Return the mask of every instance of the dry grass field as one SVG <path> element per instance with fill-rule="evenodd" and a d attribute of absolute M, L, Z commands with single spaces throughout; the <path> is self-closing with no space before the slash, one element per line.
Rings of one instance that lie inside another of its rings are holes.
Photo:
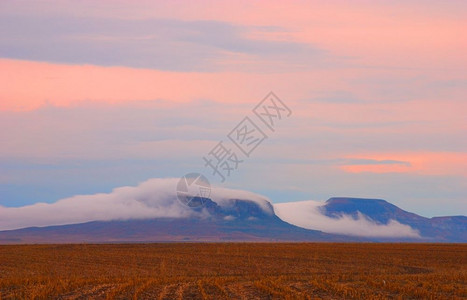
<path fill-rule="evenodd" d="M 459 299 L 467 297 L 467 245 L 425 244 L 398 244 L 262 243 L 168 244 L 113 244 L 99 245 L 91 244 L 69 245 L 24 245 L 0 246 L 0 299 L 320 299 L 416 299 Z"/>

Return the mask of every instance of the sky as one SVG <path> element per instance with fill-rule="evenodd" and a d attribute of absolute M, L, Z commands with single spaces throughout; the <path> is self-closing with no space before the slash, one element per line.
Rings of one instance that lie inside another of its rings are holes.
<path fill-rule="evenodd" d="M 19 207 L 42 202 L 49 203 L 79 195 L 106 193 L 123 186 L 135 186 L 152 178 L 177 178 L 191 172 L 205 173 L 212 185 L 251 191 L 266 196 L 274 203 L 307 200 L 323 201 L 334 196 L 382 198 L 402 208 L 426 216 L 467 215 L 467 175 L 467 1 L 241 1 L 18 1 L 2 0 L 0 7 L 0 207 Z M 267 137 L 247 156 L 236 148 L 228 136 L 246 117 L 256 125 Z M 221 141 L 242 161 L 224 181 L 207 166 L 204 160 Z M 274 132 L 252 112 L 271 90 L 291 111 L 275 122 Z"/>

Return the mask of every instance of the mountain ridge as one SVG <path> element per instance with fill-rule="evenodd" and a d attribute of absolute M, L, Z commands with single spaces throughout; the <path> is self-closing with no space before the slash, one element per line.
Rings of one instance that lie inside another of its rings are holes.
<path fill-rule="evenodd" d="M 454 216 L 444 216 L 428 218 L 404 210 L 382 199 L 352 198 L 354 197 L 332 197 L 327 200 L 321 208 L 324 214 L 332 218 L 338 218 L 343 215 L 349 215 L 355 218 L 359 212 L 374 221 L 380 224 L 387 224 L 391 219 L 403 224 L 407 225 L 419 231 L 422 237 L 428 240 L 438 241 L 467 242 L 467 217 L 462 215 Z"/>
<path fill-rule="evenodd" d="M 31 227 L 4 231 L 0 231 L 0 243 L 55 243 L 114 242 L 178 242 L 201 241 L 213 242 L 234 241 L 349 241 L 348 237 L 330 234 L 319 231 L 304 229 L 290 224 L 283 221 L 274 214 L 270 214 L 254 201 L 237 199 L 229 199 L 232 205 L 221 206 L 209 199 L 205 199 L 205 205 L 201 208 L 194 209 L 200 211 L 207 211 L 209 214 L 199 218 L 165 218 L 95 221 L 76 224 L 58 225 L 42 227 Z M 352 241 L 358 241 L 358 238 L 353 238 Z"/>
<path fill-rule="evenodd" d="M 275 206 L 269 202 L 264 205 L 252 200 L 235 198 L 224 200 L 221 205 L 208 198 L 203 198 L 204 206 L 194 209 L 196 217 L 129 219 L 98 221 L 100 220 L 72 224 L 25 228 L 0 231 L 0 243 L 6 244 L 25 243 L 64 243 L 169 242 L 223 242 L 234 241 L 255 242 L 272 241 L 305 242 L 458 242 L 467 243 L 467 216 L 447 216 L 426 218 L 404 210 L 382 199 L 375 199 L 340 197 L 332 197 L 317 209 L 330 220 L 338 220 L 343 217 L 359 219 L 362 215 L 376 224 L 383 226 L 391 222 L 396 221 L 420 232 L 421 238 L 405 237 L 364 237 L 334 233 L 328 233 L 318 230 L 309 229 L 289 223 L 277 215 Z"/>

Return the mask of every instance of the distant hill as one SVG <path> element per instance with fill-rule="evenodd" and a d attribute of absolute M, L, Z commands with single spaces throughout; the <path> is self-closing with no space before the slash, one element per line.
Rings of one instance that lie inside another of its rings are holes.
<path fill-rule="evenodd" d="M 402 224 L 408 225 L 413 228 L 419 231 L 423 239 L 427 241 L 446 242 L 467 242 L 467 216 L 453 216 L 428 218 L 403 210 L 396 206 L 382 199 L 372 199 L 339 197 L 333 197 L 326 201 L 325 205 L 321 207 L 323 214 L 333 218 L 338 218 L 345 214 L 356 218 L 359 212 L 374 221 L 380 224 L 388 224 L 389 220 L 395 220 Z"/>
<path fill-rule="evenodd" d="M 282 220 L 275 214 L 273 207 L 268 201 L 266 207 L 257 202 L 246 199 L 230 199 L 221 206 L 210 199 L 202 199 L 206 204 L 201 208 L 197 208 L 201 213 L 193 217 L 140 219 L 101 221 L 95 221 L 77 224 L 41 227 L 34 227 L 12 230 L 0 231 L 0 244 L 27 243 L 101 243 L 124 242 L 173 242 L 208 241 L 212 242 L 233 241 L 249 241 L 253 242 L 270 241 L 327 241 L 338 242 L 361 241 L 398 241 L 421 242 L 467 242 L 467 217 L 461 216 L 427 218 L 403 210 L 392 204 L 380 199 L 370 199 L 335 197 L 328 200 L 319 208 L 322 214 L 333 219 L 338 219 L 345 215 L 356 218 L 362 215 L 378 224 L 386 224 L 392 220 L 408 225 L 420 232 L 422 238 L 365 238 L 325 233 L 321 231 L 302 228 L 288 223 Z"/>
<path fill-rule="evenodd" d="M 205 218 L 163 218 L 130 220 L 96 221 L 78 224 L 41 227 L 34 227 L 5 231 L 0 231 L 0 243 L 45 243 L 136 242 L 215 241 L 354 241 L 359 239 L 329 234 L 318 231 L 304 229 L 287 223 L 278 218 L 273 212 L 272 206 L 265 210 L 256 202 L 247 200 L 231 199 L 229 206 L 220 206 L 209 199 L 205 199 L 206 203 L 202 209 L 209 213 Z"/>

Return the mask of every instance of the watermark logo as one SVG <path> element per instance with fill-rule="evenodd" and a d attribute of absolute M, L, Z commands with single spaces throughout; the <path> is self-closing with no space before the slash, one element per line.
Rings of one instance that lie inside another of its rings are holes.
<path fill-rule="evenodd" d="M 232 173 L 238 169 L 239 165 L 249 158 L 254 151 L 268 138 L 267 131 L 275 132 L 276 125 L 281 121 L 291 116 L 292 112 L 288 106 L 271 91 L 265 98 L 254 107 L 251 114 L 244 117 L 227 135 L 229 145 L 224 144 L 224 140 L 219 141 L 203 158 L 205 168 L 209 168 L 213 175 L 219 178 L 221 182 L 225 182 Z M 210 186 L 206 177 L 198 173 L 190 173 L 181 178 L 177 186 L 177 198 L 184 204 L 191 207 L 196 207 L 204 205 L 210 194 Z"/>
<path fill-rule="evenodd" d="M 249 117 L 245 117 L 227 136 L 237 147 L 243 154 L 249 157 L 252 152 L 268 137 Z"/>
<path fill-rule="evenodd" d="M 197 173 L 190 173 L 180 178 L 180 179 L 177 185 L 177 197 L 180 202 L 185 205 L 194 208 L 203 206 L 208 198 L 210 197 L 211 189 L 210 183 L 206 177 L 201 174 Z"/>
<path fill-rule="evenodd" d="M 290 117 L 292 112 L 272 91 L 253 109 L 254 114 L 272 131 L 275 131 L 275 125 L 282 119 Z"/>

